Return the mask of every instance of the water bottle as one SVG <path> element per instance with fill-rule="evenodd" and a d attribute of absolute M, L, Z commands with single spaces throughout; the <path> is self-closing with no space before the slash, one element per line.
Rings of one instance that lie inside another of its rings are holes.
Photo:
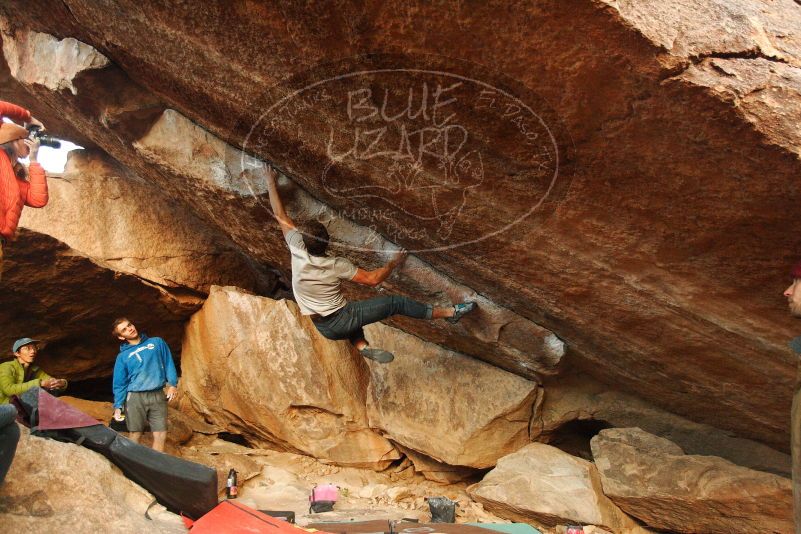
<path fill-rule="evenodd" d="M 228 475 L 226 487 L 226 497 L 229 499 L 233 499 L 237 498 L 238 491 L 237 482 L 237 473 L 235 469 L 231 468 Z"/>

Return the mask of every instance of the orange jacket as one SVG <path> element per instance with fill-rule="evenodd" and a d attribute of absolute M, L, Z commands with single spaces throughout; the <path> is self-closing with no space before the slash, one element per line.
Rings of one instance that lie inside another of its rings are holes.
<path fill-rule="evenodd" d="M 22 180 L 16 177 L 11 160 L 5 152 L 0 149 L 0 236 L 9 239 L 13 239 L 15 234 L 23 206 L 42 207 L 48 203 L 48 192 L 46 178 L 44 170 L 39 163 L 31 163 L 29 167 L 28 180 Z M 29 122 L 32 116 L 28 110 L 7 102 L 0 101 L 0 117 L 7 117 L 22 122 Z"/>
<path fill-rule="evenodd" d="M 19 123 L 29 122 L 32 118 L 30 112 L 24 108 L 5 101 L 0 101 L 0 117 L 7 117 Z"/>

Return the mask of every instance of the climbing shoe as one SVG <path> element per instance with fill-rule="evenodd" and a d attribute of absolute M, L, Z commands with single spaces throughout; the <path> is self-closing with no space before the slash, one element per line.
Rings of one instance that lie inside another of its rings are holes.
<path fill-rule="evenodd" d="M 391 362 L 394 358 L 393 354 L 389 352 L 384 350 L 366 347 L 358 351 L 362 356 L 382 364 Z"/>
<path fill-rule="evenodd" d="M 474 310 L 478 305 L 474 302 L 463 302 L 465 303 L 456 304 L 454 307 L 455 312 L 453 317 L 446 318 L 446 320 L 452 323 L 456 323 L 466 314 Z"/>

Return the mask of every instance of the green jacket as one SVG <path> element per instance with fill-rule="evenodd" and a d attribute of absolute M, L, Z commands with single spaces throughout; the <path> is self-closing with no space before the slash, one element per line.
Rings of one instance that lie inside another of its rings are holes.
<path fill-rule="evenodd" d="M 18 360 L 14 360 L 0 364 L 0 405 L 8 403 L 12 395 L 19 395 L 32 388 L 40 386 L 41 381 L 53 378 L 35 365 L 31 366 L 28 371 L 28 381 L 23 381 L 25 378 L 25 370 L 22 365 Z"/>

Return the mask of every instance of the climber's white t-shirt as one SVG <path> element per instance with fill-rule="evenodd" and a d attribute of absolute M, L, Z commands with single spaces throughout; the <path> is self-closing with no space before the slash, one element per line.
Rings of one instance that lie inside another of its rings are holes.
<path fill-rule="evenodd" d="M 345 306 L 347 302 L 341 293 L 340 286 L 341 280 L 351 280 L 357 272 L 357 267 L 346 258 L 312 256 L 307 251 L 300 232 L 295 228 L 286 233 L 285 238 L 291 253 L 292 287 L 297 302 L 303 315 L 318 314 L 322 316 L 327 316 Z"/>

